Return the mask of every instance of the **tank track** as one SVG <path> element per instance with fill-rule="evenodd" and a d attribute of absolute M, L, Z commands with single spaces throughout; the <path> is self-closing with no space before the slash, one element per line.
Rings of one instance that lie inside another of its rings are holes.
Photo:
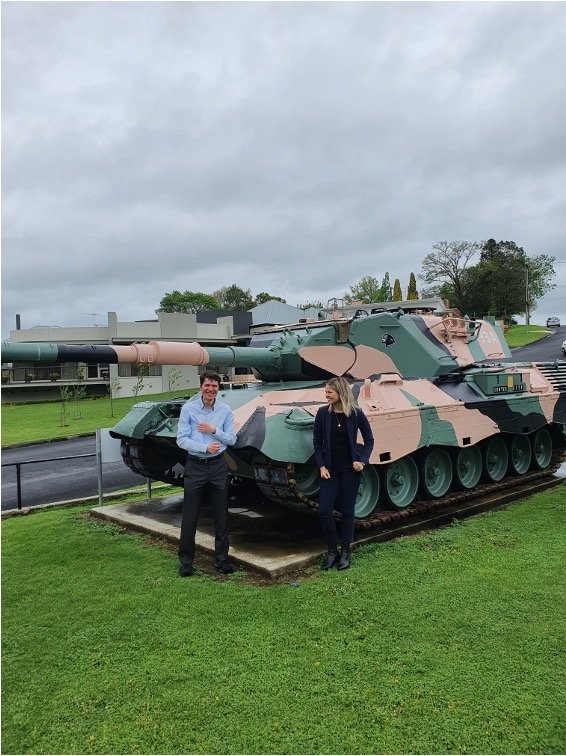
<path fill-rule="evenodd" d="M 545 470 L 533 471 L 523 475 L 511 475 L 496 483 L 485 483 L 468 490 L 451 492 L 448 496 L 437 499 L 419 499 L 405 509 L 384 509 L 375 511 L 372 515 L 362 519 L 356 518 L 355 523 L 356 527 L 367 529 L 398 523 L 416 516 L 475 499 L 496 492 L 521 486 L 526 483 L 548 477 L 555 473 L 563 461 L 566 461 L 566 447 L 554 449 L 550 464 Z M 292 465 L 287 466 L 289 488 L 296 500 L 296 504 L 316 511 L 318 506 L 317 501 L 305 496 L 298 490 L 296 481 L 292 477 Z M 285 498 L 281 498 L 280 502 L 288 506 L 290 502 Z M 341 512 L 334 511 L 334 517 L 340 520 Z"/>
<path fill-rule="evenodd" d="M 150 479 L 157 480 L 174 485 L 183 486 L 184 462 L 184 455 L 180 453 L 179 458 L 173 466 L 166 468 L 159 467 L 151 463 L 155 458 L 155 447 L 148 448 L 144 439 L 140 440 L 122 440 L 121 447 L 121 453 L 124 463 L 134 472 Z M 169 457 L 165 456 L 161 458 L 170 465 Z"/>
<path fill-rule="evenodd" d="M 526 483 L 549 477 L 554 474 L 566 457 L 566 447 L 555 447 L 549 466 L 544 470 L 534 470 L 523 475 L 510 475 L 496 483 L 491 482 L 480 484 L 469 490 L 451 491 L 447 496 L 437 499 L 418 499 L 405 509 L 380 509 L 364 519 L 355 518 L 356 527 L 366 529 L 377 528 L 387 525 L 393 525 L 416 516 L 454 505 L 458 505 L 489 494 L 522 486 Z M 261 467 L 269 472 L 268 477 L 271 481 L 276 480 L 276 484 L 269 484 L 258 479 L 255 481 L 260 491 L 271 500 L 282 505 L 302 511 L 309 511 L 315 514 L 318 508 L 318 502 L 302 493 L 294 477 L 294 467 L 292 463 L 282 464 L 265 462 Z M 148 457 L 152 457 L 144 448 L 143 442 L 129 441 L 122 444 L 122 456 L 127 466 L 139 475 L 179 486 L 183 485 L 183 469 L 181 465 L 165 470 L 158 469 L 148 464 Z M 334 511 L 334 516 L 338 521 L 341 516 L 340 511 Z"/>

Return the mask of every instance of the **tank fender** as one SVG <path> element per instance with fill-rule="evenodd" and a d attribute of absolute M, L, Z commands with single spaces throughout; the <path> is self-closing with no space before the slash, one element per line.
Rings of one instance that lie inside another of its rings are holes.
<path fill-rule="evenodd" d="M 249 447 L 260 450 L 263 446 L 266 433 L 266 423 L 265 419 L 266 415 L 265 407 L 257 407 L 249 418 L 244 423 L 238 432 L 236 441 L 234 448 L 240 448 Z"/>
<path fill-rule="evenodd" d="M 167 403 L 153 402 L 148 401 L 133 405 L 126 415 L 114 425 L 110 431 L 110 435 L 115 438 L 136 439 L 142 439 L 152 431 L 164 426 L 168 422 L 170 422 L 169 435 L 176 436 L 177 418 L 173 419 L 167 411 Z"/>

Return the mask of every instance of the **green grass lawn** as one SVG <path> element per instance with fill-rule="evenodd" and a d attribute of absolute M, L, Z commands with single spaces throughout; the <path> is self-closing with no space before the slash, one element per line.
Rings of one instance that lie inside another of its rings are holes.
<path fill-rule="evenodd" d="M 550 331 L 545 327 L 530 324 L 528 330 L 525 325 L 515 325 L 510 327 L 505 333 L 505 338 L 509 347 L 514 348 L 527 345 L 535 342 L 546 336 Z"/>
<path fill-rule="evenodd" d="M 226 580 L 200 574 L 184 580 L 177 577 L 175 554 L 113 525 L 85 519 L 84 508 L 58 509 L 6 520 L 2 527 L 2 753 L 51 753 L 211 754 L 247 753 L 492 753 L 557 754 L 566 752 L 564 658 L 565 623 L 564 485 L 514 505 L 436 532 L 356 550 L 352 568 L 345 573 L 312 571 L 270 587 L 257 587 L 240 573 Z"/>
<path fill-rule="evenodd" d="M 69 403 L 68 425 L 61 426 L 61 402 L 44 402 L 20 404 L 2 404 L 2 445 L 6 446 L 94 433 L 98 427 L 112 427 L 135 404 L 142 401 L 152 401 L 179 396 L 192 395 L 196 390 L 186 390 L 175 394 L 157 394 L 148 396 L 113 399 L 113 410 L 114 414 L 112 418 L 110 400 L 106 398 L 88 399 L 79 403 L 81 418 L 75 418 L 76 408 L 74 403 Z"/>

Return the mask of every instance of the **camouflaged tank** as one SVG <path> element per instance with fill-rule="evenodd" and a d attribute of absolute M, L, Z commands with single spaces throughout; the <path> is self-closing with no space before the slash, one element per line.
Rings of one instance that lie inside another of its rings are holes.
<path fill-rule="evenodd" d="M 354 397 L 370 421 L 375 441 L 370 463 L 364 469 L 356 505 L 357 523 L 374 524 L 382 513 L 411 512 L 415 501 L 432 501 L 440 507 L 455 490 L 473 492 L 478 485 L 505 483 L 506 476 L 523 476 L 533 470 L 549 471 L 566 439 L 566 362 L 540 363 L 504 362 L 511 356 L 498 324 L 460 317 L 452 312 L 358 312 L 351 318 L 336 310 L 329 319 L 279 327 L 253 336 L 249 347 L 201 347 L 198 343 L 158 342 L 120 346 L 6 345 L 2 359 L 64 362 L 153 364 L 251 368 L 260 382 L 237 390 L 222 390 L 219 397 L 233 408 L 238 442 L 226 452 L 233 482 L 249 481 L 269 499 L 306 510 L 315 509 L 320 477 L 313 458 L 313 427 L 316 410 L 325 403 L 324 384 L 328 378 L 342 375 L 351 380 Z M 176 446 L 177 423 L 184 400 L 140 401 L 111 430 L 112 435 L 121 439 L 124 462 L 133 470 L 152 479 L 181 485 L 186 452 Z"/>

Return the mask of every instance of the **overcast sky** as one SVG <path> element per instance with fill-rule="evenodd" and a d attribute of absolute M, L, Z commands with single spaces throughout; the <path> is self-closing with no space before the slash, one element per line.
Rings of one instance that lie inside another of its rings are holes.
<path fill-rule="evenodd" d="M 422 260 L 437 240 L 513 240 L 530 255 L 545 253 L 556 256 L 557 288 L 541 301 L 533 322 L 558 314 L 566 324 L 566 4 L 533 2 L 430 3 L 46 2 L 2 2 L 2 332 L 5 338 L 20 312 L 23 326 L 105 324 L 107 311 L 116 311 L 120 320 L 152 319 L 163 295 L 175 289 L 211 292 L 225 284 L 281 296 L 291 305 L 342 295 L 364 276 L 399 278 L 405 295 L 411 271 L 419 278 Z"/>

